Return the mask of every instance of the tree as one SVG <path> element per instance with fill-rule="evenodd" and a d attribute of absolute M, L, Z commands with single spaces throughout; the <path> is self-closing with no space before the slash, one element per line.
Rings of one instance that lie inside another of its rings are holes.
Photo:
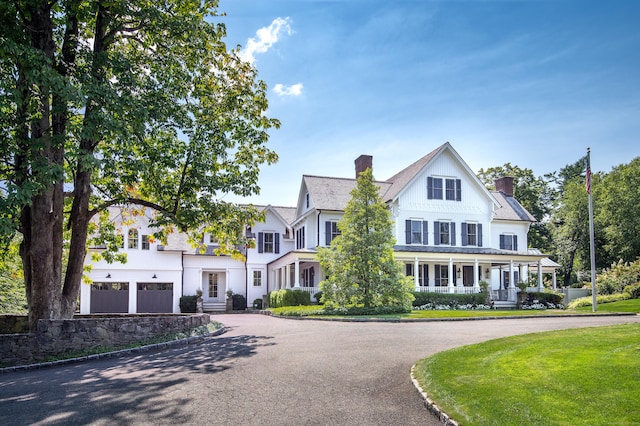
<path fill-rule="evenodd" d="M 395 306 L 410 308 L 413 297 L 411 293 L 413 286 L 409 278 L 403 275 L 401 266 L 394 258 L 393 246 L 395 242 L 392 232 L 393 223 L 389 211 L 379 195 L 379 190 L 374 181 L 370 167 L 358 176 L 356 188 L 350 193 L 352 197 L 346 206 L 344 216 L 337 224 L 341 234 L 334 238 L 330 248 L 318 248 L 318 257 L 321 267 L 329 277 L 320 283 L 320 288 L 323 293 L 322 300 L 329 307 L 341 307 L 361 304 L 366 307 Z"/>
<path fill-rule="evenodd" d="M 242 225 L 260 218 L 257 210 L 221 201 L 225 193 L 248 196 L 259 191 L 257 182 L 260 165 L 276 162 L 278 156 L 266 147 L 269 129 L 279 127 L 279 121 L 266 117 L 266 85 L 257 79 L 257 70 L 238 58 L 238 48 L 228 51 L 224 43 L 225 26 L 215 22 L 217 1 L 184 0 L 138 1 L 65 1 L 19 0 L 0 3 L 0 158 L 4 159 L 0 171 L 0 233 L 6 245 L 17 232 L 23 237 L 20 248 L 32 330 L 40 318 L 68 318 L 73 315 L 82 278 L 90 221 L 110 206 L 134 204 L 153 208 L 157 213 L 152 224 L 158 228 L 157 238 L 163 239 L 173 226 L 185 231 L 196 229 L 212 233 L 230 251 L 242 242 Z M 68 241 L 68 258 L 63 267 L 63 252 Z"/>
<path fill-rule="evenodd" d="M 529 246 L 537 248 L 548 253 L 552 248 L 552 238 L 550 228 L 548 224 L 549 216 L 552 210 L 552 205 L 551 201 L 552 195 L 547 180 L 542 177 L 535 177 L 531 169 L 524 169 L 507 163 L 502 166 L 479 170 L 477 175 L 487 188 L 495 189 L 495 180 L 500 177 L 511 176 L 514 178 L 514 197 L 533 215 L 537 222 L 532 224 L 528 237 Z"/>

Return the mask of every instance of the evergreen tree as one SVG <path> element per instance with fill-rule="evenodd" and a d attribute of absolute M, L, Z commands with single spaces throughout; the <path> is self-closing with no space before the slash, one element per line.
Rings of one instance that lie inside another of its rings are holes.
<path fill-rule="evenodd" d="M 367 169 L 359 175 L 356 188 L 350 193 L 352 197 L 345 209 L 344 217 L 337 224 L 342 235 L 335 237 L 330 248 L 318 248 L 319 263 L 329 278 L 319 284 L 323 294 L 323 302 L 329 307 L 343 307 L 349 305 L 362 305 L 366 307 L 389 306 L 398 306 L 406 309 L 411 307 L 413 285 L 409 278 L 403 275 L 401 266 L 394 258 L 393 248 L 395 241 L 392 232 L 393 223 L 389 211 L 379 195 L 379 190 L 374 181 L 371 169 Z"/>

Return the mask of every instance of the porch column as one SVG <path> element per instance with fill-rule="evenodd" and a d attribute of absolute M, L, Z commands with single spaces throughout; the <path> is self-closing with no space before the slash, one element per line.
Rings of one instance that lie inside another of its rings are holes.
<path fill-rule="evenodd" d="M 509 296 L 510 300 L 515 301 L 516 301 L 515 294 L 514 272 L 513 264 L 513 260 L 510 260 L 509 263 Z"/>
<path fill-rule="evenodd" d="M 295 260 L 294 273 L 295 271 L 294 280 L 294 287 L 299 288 L 300 286 L 300 269 L 299 260 L 297 259 Z"/>
<path fill-rule="evenodd" d="M 415 257 L 414 260 L 414 268 L 413 266 L 414 274 L 414 287 L 416 291 L 420 291 L 419 274 L 419 262 L 417 257 Z"/>
<path fill-rule="evenodd" d="M 289 288 L 290 286 L 290 266 L 288 263 L 285 267 L 285 278 L 284 282 L 285 284 L 285 288 Z"/>
<path fill-rule="evenodd" d="M 538 271 L 538 292 L 542 292 L 543 290 L 543 283 L 542 268 L 541 261 L 539 261 L 538 264 L 537 273 Z"/>
<path fill-rule="evenodd" d="M 451 258 L 449 259 L 448 270 L 448 278 L 449 276 L 448 283 L 448 287 L 449 293 L 453 293 L 455 292 L 454 283 L 453 284 L 454 278 L 454 273 L 455 273 L 453 265 L 453 259 Z"/>
<path fill-rule="evenodd" d="M 473 272 L 474 280 L 474 292 L 479 292 L 480 290 L 478 278 L 479 274 L 478 275 L 479 267 L 479 263 L 478 259 L 474 259 L 474 268 Z"/>

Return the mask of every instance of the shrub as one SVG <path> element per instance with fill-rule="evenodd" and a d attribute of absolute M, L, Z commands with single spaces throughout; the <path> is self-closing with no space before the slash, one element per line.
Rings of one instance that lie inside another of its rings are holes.
<path fill-rule="evenodd" d="M 630 285 L 625 287 L 623 292 L 627 294 L 629 294 L 630 298 L 635 299 L 640 298 L 640 284 L 636 284 L 634 285 Z"/>
<path fill-rule="evenodd" d="M 559 293 L 551 292 L 529 292 L 524 300 L 522 304 L 522 309 L 564 309 L 563 301 L 564 295 Z"/>
<path fill-rule="evenodd" d="M 232 294 L 232 301 L 233 310 L 245 310 L 247 306 L 246 303 L 246 299 L 244 295 L 238 294 Z"/>
<path fill-rule="evenodd" d="M 604 295 L 597 296 L 596 300 L 598 304 L 610 303 L 619 301 L 624 300 L 630 299 L 630 295 L 627 293 L 616 293 L 618 294 Z M 570 309 L 574 309 L 582 307 L 592 306 L 592 296 L 583 297 L 575 299 L 569 303 L 568 308 Z"/>
<path fill-rule="evenodd" d="M 623 293 L 625 287 L 640 283 L 640 258 L 632 263 L 625 263 L 621 261 L 612 264 L 611 268 L 603 270 L 600 274 L 597 275 L 596 285 L 598 294 L 604 295 L 609 294 Z"/>
<path fill-rule="evenodd" d="M 342 315 L 351 316 L 374 315 L 385 315 L 403 313 L 408 313 L 412 310 L 402 306 L 385 306 L 365 307 L 362 305 L 352 305 L 344 307 L 325 307 L 322 309 L 322 313 L 328 315 Z"/>
<path fill-rule="evenodd" d="M 457 294 L 426 292 L 413 292 L 414 298 L 413 307 L 436 306 L 447 306 L 453 309 L 461 305 L 483 305 L 486 301 L 486 293 Z"/>
<path fill-rule="evenodd" d="M 194 313 L 196 312 L 196 308 L 197 296 L 193 295 L 194 296 L 184 296 L 180 297 L 179 301 L 180 311 L 183 313 Z"/>
<path fill-rule="evenodd" d="M 269 295 L 269 306 L 272 308 L 276 308 L 288 306 L 310 305 L 310 294 L 302 290 L 282 289 L 280 290 L 272 291 Z"/>
<path fill-rule="evenodd" d="M 263 306 L 263 302 L 261 298 L 256 298 L 253 302 L 253 308 L 261 310 Z"/>
<path fill-rule="evenodd" d="M 322 295 L 324 294 L 320 291 L 314 294 L 314 298 L 318 304 L 323 304 L 322 299 Z"/>

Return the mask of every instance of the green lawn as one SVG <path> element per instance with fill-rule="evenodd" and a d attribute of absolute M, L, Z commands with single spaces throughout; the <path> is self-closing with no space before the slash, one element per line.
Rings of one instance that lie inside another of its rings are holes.
<path fill-rule="evenodd" d="M 640 299 L 630 299 L 617 302 L 607 303 L 601 303 L 597 305 L 597 312 L 631 312 L 640 313 Z M 592 309 L 591 305 L 586 307 L 581 307 L 576 309 L 576 311 L 584 312 L 587 311 L 591 313 Z"/>
<path fill-rule="evenodd" d="M 418 362 L 415 371 L 416 378 L 427 393 L 441 408 L 462 425 L 517 425 L 530 424 L 579 425 L 640 424 L 640 324 L 614 326 L 541 333 L 505 338 L 442 352 Z"/>

